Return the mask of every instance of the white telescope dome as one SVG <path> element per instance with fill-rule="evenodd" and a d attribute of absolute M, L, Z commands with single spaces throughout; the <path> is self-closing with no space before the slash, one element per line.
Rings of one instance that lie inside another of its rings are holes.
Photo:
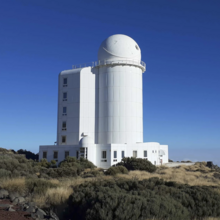
<path fill-rule="evenodd" d="M 80 146 L 82 147 L 86 147 L 90 144 L 94 144 L 94 140 L 89 136 L 86 136 L 82 138 L 79 142 Z"/>
<path fill-rule="evenodd" d="M 98 55 L 98 60 L 112 60 L 110 61 L 119 60 L 130 60 L 141 61 L 141 52 L 140 48 L 136 42 L 131 38 L 129 36 L 120 34 L 116 34 L 111 36 L 104 40 L 99 48 Z"/>

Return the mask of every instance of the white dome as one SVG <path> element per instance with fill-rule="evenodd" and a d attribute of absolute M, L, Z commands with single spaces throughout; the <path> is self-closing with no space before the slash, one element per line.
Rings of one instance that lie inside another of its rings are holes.
<path fill-rule="evenodd" d="M 120 34 L 116 34 L 109 37 L 105 40 L 102 43 L 99 49 L 98 54 L 98 60 L 133 60 L 140 61 L 141 59 L 141 51 L 138 45 L 133 39 L 128 36 Z"/>
<path fill-rule="evenodd" d="M 82 138 L 79 142 L 80 146 L 82 147 L 86 147 L 90 144 L 94 144 L 94 140 L 89 136 L 86 136 Z"/>

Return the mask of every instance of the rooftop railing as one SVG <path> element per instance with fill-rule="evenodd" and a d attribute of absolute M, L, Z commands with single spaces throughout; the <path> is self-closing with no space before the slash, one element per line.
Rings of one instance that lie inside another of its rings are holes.
<path fill-rule="evenodd" d="M 125 64 L 129 65 L 132 65 L 140 67 L 143 71 L 144 72 L 146 68 L 146 66 L 145 62 L 141 61 L 133 60 L 129 60 L 129 59 L 127 60 L 116 60 L 112 61 L 106 60 L 101 60 L 93 62 L 86 63 L 82 64 L 74 65 L 71 67 L 74 69 L 88 67 L 95 67 L 109 65 L 120 65 L 118 64 L 127 65 Z"/>

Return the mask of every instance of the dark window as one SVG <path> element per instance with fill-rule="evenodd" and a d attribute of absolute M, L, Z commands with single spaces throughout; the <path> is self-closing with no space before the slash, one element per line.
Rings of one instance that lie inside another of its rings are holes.
<path fill-rule="evenodd" d="M 114 158 L 117 158 L 117 151 L 114 151 Z"/>
<path fill-rule="evenodd" d="M 67 112 L 67 107 L 63 107 L 63 114 L 66 114 Z"/>
<path fill-rule="evenodd" d="M 63 85 L 67 85 L 67 78 L 63 78 Z"/>
<path fill-rule="evenodd" d="M 54 159 L 58 159 L 58 151 L 54 151 L 53 159 L 54 157 Z"/>
<path fill-rule="evenodd" d="M 47 151 L 44 151 L 43 154 L 43 158 L 47 159 Z"/>
<path fill-rule="evenodd" d="M 105 160 L 106 156 L 106 151 L 102 151 L 102 158 L 104 158 Z"/>
<path fill-rule="evenodd" d="M 62 143 L 66 143 L 66 136 L 62 136 Z"/>
<path fill-rule="evenodd" d="M 144 153 L 144 157 L 147 157 L 147 151 L 145 149 Z"/>
<path fill-rule="evenodd" d="M 62 124 L 62 130 L 66 130 L 66 121 L 63 121 Z"/>
<path fill-rule="evenodd" d="M 124 158 L 125 156 L 125 154 L 123 150 L 121 153 L 121 157 Z"/>
<path fill-rule="evenodd" d="M 67 92 L 64 92 L 63 95 L 63 101 L 66 101 L 67 99 Z"/>
<path fill-rule="evenodd" d="M 65 158 L 69 156 L 69 151 L 65 151 Z"/>

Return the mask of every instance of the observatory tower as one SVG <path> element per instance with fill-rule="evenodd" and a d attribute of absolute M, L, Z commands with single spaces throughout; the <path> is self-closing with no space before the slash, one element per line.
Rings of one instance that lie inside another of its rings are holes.
<path fill-rule="evenodd" d="M 112 143 L 119 144 L 143 142 L 143 116 L 142 93 L 142 74 L 145 70 L 145 67 L 141 65 L 141 52 L 137 43 L 131 38 L 125 35 L 118 35 L 120 34 L 111 36 L 102 42 L 98 52 L 98 59 L 100 63 L 98 70 L 98 75 L 99 87 L 98 91 L 99 95 L 98 121 L 97 142 L 99 144 L 108 144 Z"/>
<path fill-rule="evenodd" d="M 88 159 L 94 163 L 97 167 L 107 168 L 116 163 L 121 161 L 122 157 L 135 157 L 148 159 L 155 165 L 163 164 L 168 162 L 168 146 L 153 142 L 143 143 L 143 96 L 142 75 L 146 68 L 145 64 L 141 59 L 141 51 L 139 45 L 131 38 L 125 35 L 117 34 L 109 37 L 102 42 L 98 51 L 98 60 L 89 64 L 84 64 L 73 66 L 73 69 L 63 71 L 59 74 L 58 103 L 58 115 L 57 138 L 56 145 L 40 146 L 39 158 L 55 159 L 59 162 L 65 159 L 66 156 L 74 156 L 78 158 L 83 157 Z"/>

